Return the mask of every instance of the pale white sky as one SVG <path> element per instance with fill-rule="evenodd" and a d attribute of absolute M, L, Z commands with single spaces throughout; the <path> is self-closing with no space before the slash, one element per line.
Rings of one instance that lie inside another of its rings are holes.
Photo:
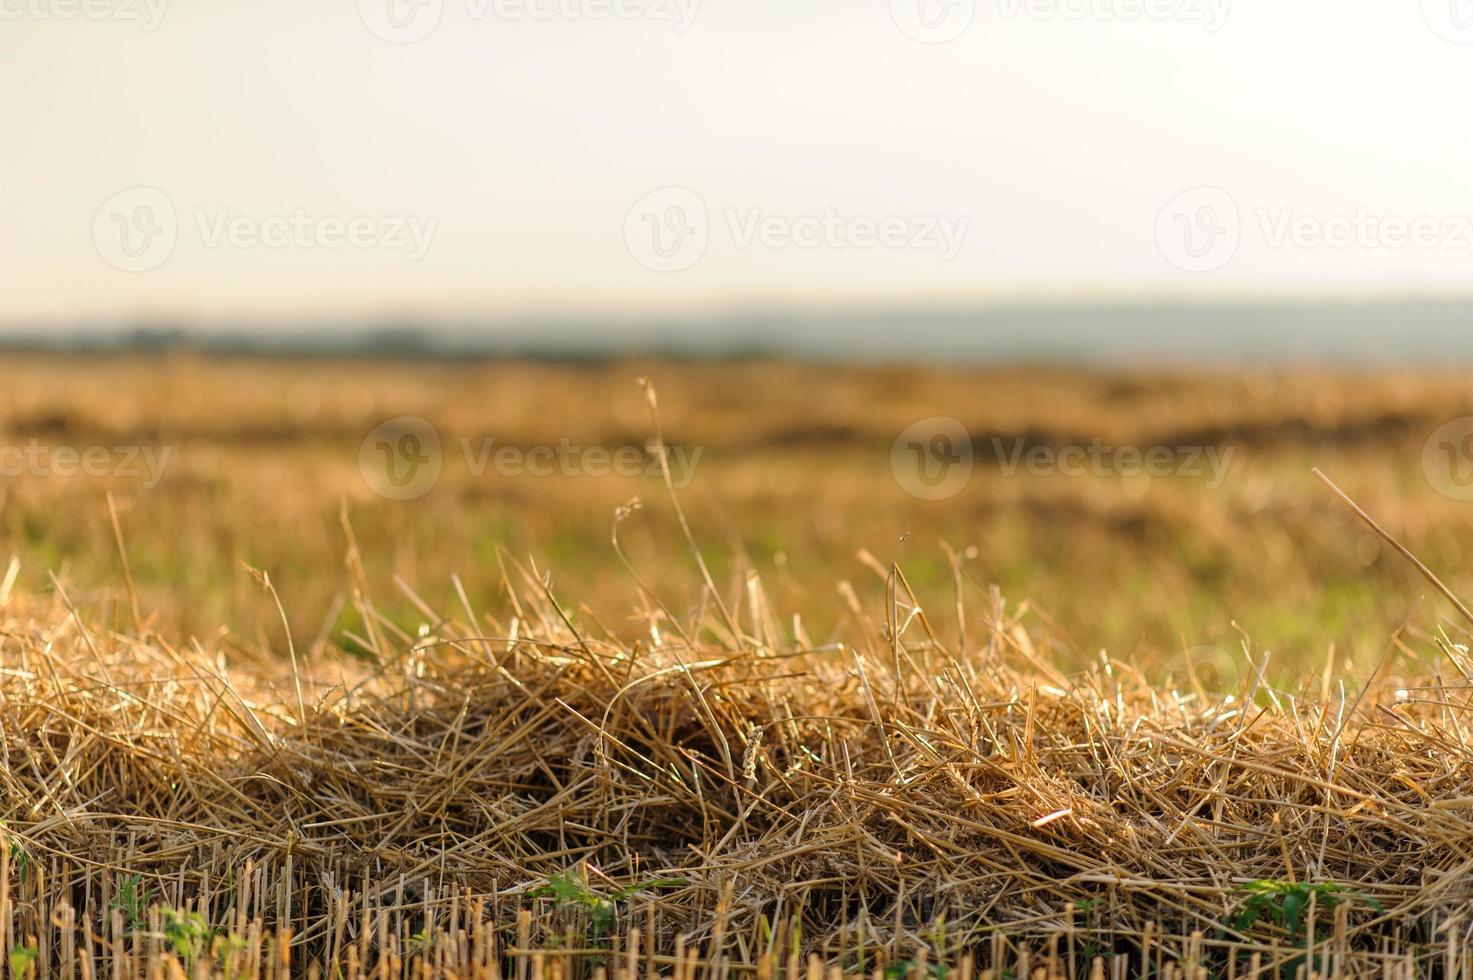
<path fill-rule="evenodd" d="M 0 322 L 153 317 L 193 319 L 635 311 L 761 303 L 831 304 L 1027 295 L 1458 290 L 1473 280 L 1473 135 L 1467 108 L 1473 75 L 1473 23 L 1458 19 L 1459 0 L 1012 0 L 914 0 L 427 0 L 171 0 L 0 0 Z"/>

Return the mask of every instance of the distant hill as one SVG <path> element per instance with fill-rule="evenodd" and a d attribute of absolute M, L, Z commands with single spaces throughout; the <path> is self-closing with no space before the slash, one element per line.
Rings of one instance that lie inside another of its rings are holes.
<path fill-rule="evenodd" d="M 224 354 L 419 357 L 525 356 L 591 360 L 640 352 L 702 358 L 781 356 L 826 360 L 975 361 L 1016 360 L 1067 362 L 1247 360 L 1440 363 L 1473 360 L 1473 299 L 1418 299 L 1359 302 L 1126 303 L 997 305 L 981 307 L 863 309 L 832 312 L 760 311 L 701 317 L 515 319 L 439 322 L 180 325 L 92 324 L 61 329 L 13 325 L 0 335 L 0 346 L 15 349 L 159 351 L 185 347 Z"/>

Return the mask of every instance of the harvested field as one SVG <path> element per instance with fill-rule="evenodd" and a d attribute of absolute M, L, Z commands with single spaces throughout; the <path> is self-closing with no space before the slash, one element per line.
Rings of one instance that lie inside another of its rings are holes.
<path fill-rule="evenodd" d="M 21 543 L 0 590 L 0 807 L 10 847 L 0 849 L 0 913 L 13 974 L 41 976 L 223 975 L 611 977 L 944 976 L 1465 976 L 1473 967 L 1473 758 L 1467 733 L 1471 659 L 1449 606 L 1390 548 L 1354 571 L 1405 588 L 1380 603 L 1405 609 L 1376 650 L 1264 649 L 1250 607 L 1223 641 L 1117 652 L 1065 644 L 1057 621 L 980 575 L 965 555 L 929 541 L 908 542 L 895 562 L 857 557 L 846 579 L 796 582 L 790 566 L 724 548 L 701 514 L 679 509 L 694 494 L 646 479 L 642 509 L 605 513 L 599 601 L 570 594 L 538 564 L 503 550 L 443 583 L 382 574 L 356 530 L 360 508 L 338 501 L 335 556 L 303 552 L 302 562 L 337 570 L 308 591 L 344 597 L 324 628 L 304 631 L 294 589 L 238 556 L 235 601 L 259 610 L 247 633 L 185 630 L 193 589 L 217 603 L 209 576 L 164 581 L 149 559 L 171 545 L 138 533 L 159 517 L 148 493 L 75 482 L 46 501 L 46 481 L 19 482 L 8 513 L 23 524 L 91 493 L 91 577 L 43 564 Z M 1158 517 L 1203 491 L 1193 484 L 1143 496 L 1116 484 L 1016 480 L 987 487 L 1019 496 L 1003 511 L 1027 523 L 1043 499 L 1078 508 L 1081 492 L 1111 511 L 1128 498 Z M 1224 491 L 1260 497 L 1260 525 L 1348 510 L 1317 482 L 1282 513 L 1272 475 Z M 1131 615 L 1105 578 L 1116 556 L 1102 543 L 1047 573 Z M 410 540 L 436 520 L 469 529 L 465 513 L 433 508 L 434 496 L 398 516 L 367 503 L 373 521 L 401 520 Z M 1408 416 L 1439 420 L 1447 404 L 1380 379 Z M 1325 554 L 1286 557 L 1302 596 Z M 1309 430 L 1388 440 L 1382 426 L 1315 423 Z M 1388 524 L 1417 543 L 1423 526 L 1410 507 L 1392 508 Z M 1376 503 L 1409 484 L 1388 450 Z M 917 588 L 907 573 L 912 558 L 946 570 Z M 1119 380 L 1100 387 L 1132 400 L 1151 388 Z M 279 528 L 261 547 L 282 554 L 294 544 Z M 834 475 L 859 473 L 863 456 L 841 456 Z M 1349 459 L 1333 434 L 1321 463 Z M 334 449 L 316 447 L 323 471 L 341 466 Z M 1254 575 L 1246 565 L 1213 573 L 1228 582 Z M 165 480 L 158 491 L 184 501 L 189 488 Z M 185 443 L 189 466 L 217 463 Z M 945 505 L 927 514 L 934 529 L 949 525 Z"/>

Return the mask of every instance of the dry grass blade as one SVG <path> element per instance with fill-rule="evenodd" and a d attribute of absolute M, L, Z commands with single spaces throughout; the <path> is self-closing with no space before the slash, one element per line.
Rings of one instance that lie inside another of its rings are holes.
<path fill-rule="evenodd" d="M 1415 566 L 1418 570 L 1444 597 L 1448 599 L 1470 625 L 1473 625 L 1473 612 L 1427 566 L 1399 541 L 1391 535 L 1327 476 L 1316 467 L 1312 473 L 1343 501 L 1349 509 L 1372 530 Z"/>

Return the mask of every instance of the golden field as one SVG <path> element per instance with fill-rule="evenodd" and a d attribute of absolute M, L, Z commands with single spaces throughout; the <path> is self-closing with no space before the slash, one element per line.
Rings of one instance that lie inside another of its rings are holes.
<path fill-rule="evenodd" d="M 1424 475 L 1423 446 L 1446 421 L 1473 414 L 1473 393 L 1464 376 L 1311 371 L 1121 372 L 816 367 L 779 363 L 470 364 L 224 360 L 178 355 L 162 359 L 13 356 L 6 363 L 0 422 L 9 446 L 142 447 L 163 463 L 156 486 L 141 454 L 130 476 L 13 475 L 5 481 L 0 521 L 26 587 L 47 590 L 53 570 L 80 600 L 111 595 L 119 576 L 105 494 L 114 493 L 142 606 L 155 626 L 181 636 L 230 626 L 243 643 L 262 643 L 279 618 L 242 566 L 266 570 L 279 587 L 298 643 L 328 644 L 348 626 L 345 511 L 370 581 L 386 590 L 383 608 L 412 625 L 414 606 L 391 585 L 396 575 L 428 599 L 453 598 L 452 573 L 479 605 L 503 600 L 503 565 L 536 563 L 565 601 L 619 627 L 634 580 L 609 543 L 616 510 L 636 496 L 648 506 L 620 524 L 620 541 L 639 574 L 677 606 L 698 601 L 689 558 L 653 475 L 497 473 L 496 449 L 647 447 L 655 434 L 638 378 L 657 386 L 666 442 L 699 453 L 682 497 L 696 538 L 721 587 L 738 593 L 746 564 L 761 574 L 770 594 L 816 644 L 838 636 L 853 614 L 837 586 L 848 581 L 860 596 L 878 595 L 885 584 L 874 568 L 897 560 L 927 605 L 954 605 L 951 548 L 970 587 L 995 584 L 1047 618 L 1051 653 L 1065 668 L 1093 661 L 1099 651 L 1149 661 L 1201 643 L 1238 649 L 1244 632 L 1283 663 L 1320 673 L 1331 647 L 1340 666 L 1373 661 L 1405 618 L 1425 634 L 1446 609 L 1415 604 L 1425 589 L 1418 575 L 1357 523 L 1309 473 L 1317 464 L 1455 586 L 1473 592 L 1467 550 L 1473 505 L 1439 494 Z M 1006 460 L 1019 447 L 1216 448 L 1228 465 L 1217 487 L 1204 456 L 1200 476 L 1038 475 L 997 466 L 996 438 Z M 423 498 L 400 502 L 377 496 L 359 467 L 361 446 L 378 424 L 403 415 L 430 420 L 443 442 L 441 479 Z M 977 446 L 971 479 L 950 499 L 918 500 L 896 480 L 891 449 L 908 425 L 941 415 L 963 423 Z"/>
<path fill-rule="evenodd" d="M 1459 594 L 1473 594 L 1466 558 L 1473 506 L 1462 499 L 1473 396 L 1460 375 L 1419 372 L 861 368 L 767 362 L 473 363 L 12 355 L 5 362 L 2 530 L 13 561 L 0 586 L 0 809 L 11 844 L 0 848 L 0 917 L 14 975 L 661 976 L 1126 976 L 1463 975 L 1473 893 L 1473 765 L 1466 718 L 1470 663 L 1455 608 L 1309 473 L 1318 466 Z"/>

